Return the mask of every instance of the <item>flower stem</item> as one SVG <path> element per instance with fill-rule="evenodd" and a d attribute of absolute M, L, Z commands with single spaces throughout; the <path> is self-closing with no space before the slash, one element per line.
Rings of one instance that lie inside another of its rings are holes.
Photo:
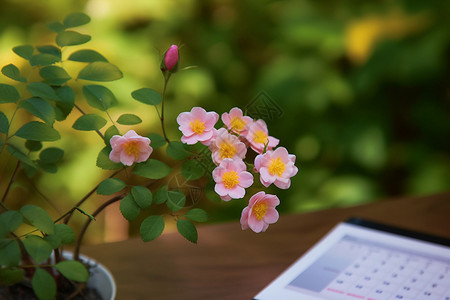
<path fill-rule="evenodd" d="M 167 85 L 171 75 L 171 73 L 168 73 L 168 74 L 165 78 L 162 96 L 161 112 L 161 116 L 160 117 L 163 134 L 164 137 L 168 144 L 170 141 L 167 136 L 165 129 L 164 118 L 164 108 L 166 91 Z"/>

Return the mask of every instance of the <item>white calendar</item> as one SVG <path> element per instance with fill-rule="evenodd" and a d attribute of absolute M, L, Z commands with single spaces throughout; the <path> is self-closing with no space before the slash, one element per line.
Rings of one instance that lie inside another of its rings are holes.
<path fill-rule="evenodd" d="M 301 299 L 310 300 L 316 299 L 337 300 L 399 300 L 450 300 L 450 242 L 446 240 L 406 231 L 357 219 L 338 225 L 317 244 L 256 296 L 255 300 Z"/>

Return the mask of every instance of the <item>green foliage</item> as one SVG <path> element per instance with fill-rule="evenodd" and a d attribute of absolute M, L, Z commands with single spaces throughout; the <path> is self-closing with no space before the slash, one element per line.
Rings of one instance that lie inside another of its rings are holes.
<path fill-rule="evenodd" d="M 30 60 L 32 56 L 34 51 L 34 47 L 30 45 L 20 45 L 22 46 L 17 46 L 12 49 L 14 53 L 15 53 L 19 56 L 27 60 Z"/>
<path fill-rule="evenodd" d="M 0 239 L 0 266 L 11 267 L 19 265 L 19 263 L 21 258 L 21 254 L 19 245 L 17 241 L 13 239 Z"/>
<path fill-rule="evenodd" d="M 94 62 L 90 63 L 81 70 L 78 75 L 78 79 L 81 79 L 93 81 L 101 81 L 99 82 L 112 81 L 117 80 L 123 77 L 122 72 L 114 65 L 107 62 L 99 61 Z"/>
<path fill-rule="evenodd" d="M 194 224 L 188 220 L 181 219 L 177 219 L 177 229 L 180 234 L 189 241 L 193 243 L 197 243 L 198 235 L 197 231 Z"/>
<path fill-rule="evenodd" d="M 95 114 L 85 114 L 78 118 L 75 122 L 72 127 L 75 129 L 83 131 L 99 130 L 107 124 L 106 120 L 100 116 Z"/>
<path fill-rule="evenodd" d="M 91 36 L 79 33 L 79 32 L 68 30 L 69 31 L 65 31 L 59 32 L 56 38 L 56 42 L 60 47 L 71 46 L 79 45 L 84 44 L 91 40 Z"/>
<path fill-rule="evenodd" d="M 84 85 L 83 88 L 83 94 L 87 101 L 90 106 L 100 110 L 105 111 L 117 103 L 117 101 L 113 93 L 107 88 L 103 86 L 97 85 Z"/>
<path fill-rule="evenodd" d="M 198 208 L 193 208 L 186 213 L 185 216 L 186 217 L 196 222 L 206 222 L 208 219 L 208 215 L 206 211 L 202 209 Z"/>
<path fill-rule="evenodd" d="M 146 242 L 153 240 L 159 236 L 160 236 L 164 229 L 165 224 L 164 221 L 163 217 L 159 215 L 154 215 L 147 217 L 141 224 L 140 230 L 140 234 L 143 241 Z"/>
<path fill-rule="evenodd" d="M 24 277 L 25 273 L 24 269 L 18 268 L 0 268 L 0 284 L 2 284 L 6 286 L 12 285 L 21 281 Z"/>
<path fill-rule="evenodd" d="M 49 258 L 51 254 L 53 249 L 50 243 L 46 241 L 41 237 L 36 235 L 29 235 L 23 240 L 23 244 L 28 254 L 38 263 L 40 263 Z"/>
<path fill-rule="evenodd" d="M 71 227 L 65 224 L 55 224 L 55 235 L 58 236 L 63 244 L 71 244 L 75 242 L 76 238 L 76 237 L 75 233 Z"/>
<path fill-rule="evenodd" d="M 65 85 L 65 86 L 58 87 L 55 91 L 58 97 L 58 99 L 56 102 L 55 112 L 56 116 L 56 120 L 61 121 L 65 120 L 74 107 L 75 99 L 75 95 L 73 91 L 69 86 Z"/>
<path fill-rule="evenodd" d="M 205 167 L 198 161 L 194 159 L 190 160 L 188 160 L 183 163 L 181 168 L 181 172 L 183 176 L 187 180 L 195 180 L 201 178 L 205 173 Z"/>
<path fill-rule="evenodd" d="M 23 163 L 33 168 L 36 168 L 36 164 L 22 151 L 20 150 L 16 147 L 12 145 L 8 145 L 7 148 L 8 152 L 12 155 L 18 159 Z"/>
<path fill-rule="evenodd" d="M 60 134 L 54 129 L 47 124 L 36 121 L 32 121 L 27 123 L 17 130 L 15 134 L 17 136 L 28 140 L 39 141 L 54 141 L 60 139 Z"/>
<path fill-rule="evenodd" d="M 51 100 L 58 101 L 60 100 L 56 93 L 54 89 L 50 88 L 52 87 L 47 84 L 42 82 L 32 82 L 27 85 L 27 87 L 28 91 L 35 96 L 38 97 L 45 99 Z"/>
<path fill-rule="evenodd" d="M 143 186 L 133 186 L 131 190 L 131 194 L 133 198 L 133 199 L 136 203 L 141 209 L 145 209 L 149 207 L 151 205 L 152 201 L 152 195 L 151 191 L 147 188 Z"/>
<path fill-rule="evenodd" d="M 110 146 L 110 139 L 115 135 L 120 135 L 120 133 L 117 128 L 116 126 L 112 125 L 105 131 L 104 138 L 105 144 L 108 146 Z"/>
<path fill-rule="evenodd" d="M 0 111 L 0 132 L 6 134 L 8 133 L 9 127 L 9 121 L 5 114 L 4 113 Z"/>
<path fill-rule="evenodd" d="M 54 234 L 54 225 L 53 221 L 48 213 L 43 209 L 37 206 L 28 204 L 20 207 L 20 212 L 23 216 L 25 220 L 38 229 L 43 232 L 49 234 Z"/>
<path fill-rule="evenodd" d="M 138 124 L 142 122 L 141 118 L 133 114 L 123 114 L 117 119 L 117 123 L 118 123 L 122 125 L 134 125 Z"/>
<path fill-rule="evenodd" d="M 13 103 L 17 102 L 20 98 L 20 96 L 16 88 L 13 86 L 6 84 L 1 84 L 0 82 L 0 104 L 3 103 Z"/>
<path fill-rule="evenodd" d="M 36 54 L 31 57 L 29 61 L 31 66 L 47 66 L 51 65 L 60 61 L 60 58 L 56 56 L 49 54 L 45 54 L 39 53 L 41 54 Z"/>
<path fill-rule="evenodd" d="M 49 125 L 51 126 L 54 124 L 56 116 L 55 111 L 52 105 L 46 101 L 40 98 L 33 97 L 25 100 L 20 103 L 19 107 L 26 110 L 31 114 L 39 118 Z"/>
<path fill-rule="evenodd" d="M 35 293 L 39 300 L 51 300 L 55 298 L 56 294 L 56 284 L 54 278 L 46 271 L 37 267 L 33 276 L 32 281 L 32 286 Z"/>
<path fill-rule="evenodd" d="M 72 13 L 66 16 L 63 21 L 63 26 L 64 24 L 65 28 L 71 28 L 81 26 L 89 23 L 91 19 L 90 18 L 89 16 L 83 13 L 78 12 L 76 13 Z"/>
<path fill-rule="evenodd" d="M 167 185 L 163 185 L 156 190 L 154 194 L 154 203 L 159 204 L 161 204 L 167 201 L 168 197 L 168 187 Z"/>
<path fill-rule="evenodd" d="M 6 211 L 1 214 L 0 215 L 0 227 L 6 229 L 7 232 L 12 232 L 14 231 L 22 224 L 23 220 L 22 214 L 18 212 L 13 210 L 8 210 L 10 211 Z M 2 237 L 0 234 L 0 238 Z"/>
<path fill-rule="evenodd" d="M 162 97 L 160 93 L 152 89 L 148 88 L 142 88 L 132 92 L 132 97 L 136 100 L 142 103 L 150 105 L 157 105 L 162 102 Z"/>
<path fill-rule="evenodd" d="M 119 163 L 112 162 L 109 158 L 109 153 L 113 150 L 109 147 L 104 147 L 99 153 L 96 162 L 96 164 L 99 168 L 107 170 L 114 170 L 122 167 L 123 165 Z"/>
<path fill-rule="evenodd" d="M 63 68 L 56 66 L 47 66 L 40 69 L 40 73 L 41 77 L 45 79 L 45 82 L 50 85 L 61 85 L 65 83 L 69 80 L 71 79 L 71 77 Z"/>
<path fill-rule="evenodd" d="M 168 156 L 174 159 L 178 160 L 182 160 L 187 158 L 191 155 L 190 154 L 186 149 L 184 144 L 178 141 L 171 141 L 168 146 L 166 151 Z"/>
<path fill-rule="evenodd" d="M 186 196 L 181 192 L 177 190 L 169 191 L 168 190 L 166 204 L 169 209 L 173 212 L 175 212 L 183 208 L 185 204 L 186 200 Z"/>
<path fill-rule="evenodd" d="M 124 188 L 125 188 L 126 184 L 121 180 L 117 178 L 107 178 L 100 183 L 97 189 L 97 193 L 101 195 L 110 195 L 120 191 Z"/>
<path fill-rule="evenodd" d="M 47 148 L 40 152 L 39 156 L 40 160 L 44 162 L 49 164 L 53 164 L 58 162 L 63 158 L 64 154 L 64 150 L 54 147 L 49 147 L 51 148 Z"/>
<path fill-rule="evenodd" d="M 166 140 L 160 135 L 155 133 L 152 133 L 147 135 L 147 137 L 149 137 L 151 141 L 151 145 L 153 149 L 156 149 L 161 147 L 165 145 L 166 144 Z"/>
<path fill-rule="evenodd" d="M 133 198 L 134 197 L 130 194 L 129 194 L 123 198 L 120 203 L 120 210 L 125 219 L 129 220 L 127 221 L 132 221 L 137 218 L 140 212 L 140 208 L 136 203 Z"/>
<path fill-rule="evenodd" d="M 164 163 L 160 161 L 154 159 L 150 159 L 145 162 L 137 164 L 134 169 L 134 174 L 150 179 L 160 179 L 165 177 L 170 174 L 172 169 Z"/>
<path fill-rule="evenodd" d="M 41 142 L 39 141 L 35 141 L 27 140 L 25 143 L 25 147 L 31 152 L 35 152 L 41 150 L 43 146 Z"/>
<path fill-rule="evenodd" d="M 87 63 L 99 61 L 108 62 L 106 58 L 95 50 L 86 49 L 82 49 L 74 52 L 69 56 L 68 60 L 80 62 L 85 62 Z"/>
<path fill-rule="evenodd" d="M 14 64 L 11 64 L 4 66 L 1 71 L 4 75 L 14 80 L 25 83 L 27 82 L 27 79 L 25 77 L 21 76 L 20 71 Z"/>
<path fill-rule="evenodd" d="M 38 46 L 36 47 L 38 51 L 42 54 L 48 54 L 57 57 L 59 61 L 61 60 L 62 56 L 61 50 L 60 48 L 53 45 L 45 45 L 43 46 Z"/>
<path fill-rule="evenodd" d="M 65 277 L 70 280 L 71 280 L 79 282 L 86 282 L 89 278 L 89 273 L 85 266 L 80 262 L 78 261 L 61 261 L 55 265 L 55 268 Z"/>

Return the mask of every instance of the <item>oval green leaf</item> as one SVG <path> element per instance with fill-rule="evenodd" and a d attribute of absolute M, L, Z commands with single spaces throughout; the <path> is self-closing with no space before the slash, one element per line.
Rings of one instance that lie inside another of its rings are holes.
<path fill-rule="evenodd" d="M 4 113 L 0 111 L 0 132 L 6 134 L 8 133 L 9 129 L 9 121 L 5 114 Z"/>
<path fill-rule="evenodd" d="M 15 134 L 17 136 L 28 140 L 39 141 L 54 141 L 60 139 L 60 134 L 55 129 L 44 123 L 36 121 L 32 121 L 27 123 L 20 128 Z"/>
<path fill-rule="evenodd" d="M 54 124 L 56 116 L 54 107 L 46 101 L 40 98 L 33 97 L 25 100 L 20 103 L 19 107 L 26 110 L 31 114 L 39 118 L 49 125 L 51 126 Z"/>
<path fill-rule="evenodd" d="M 54 56 L 61 60 L 62 55 L 61 53 L 61 49 L 53 45 L 46 45 L 42 46 L 38 46 L 36 47 L 39 52 L 43 54 L 49 54 Z"/>
<path fill-rule="evenodd" d="M 16 103 L 20 98 L 20 96 L 16 88 L 13 86 L 6 84 L 4 84 L 0 83 L 0 104 L 3 103 Z"/>
<path fill-rule="evenodd" d="M 55 224 L 55 235 L 56 235 L 60 238 L 62 243 L 65 244 L 70 244 L 75 242 L 76 238 L 76 237 L 75 233 L 71 227 L 65 224 Z"/>
<path fill-rule="evenodd" d="M 31 82 L 31 83 L 27 85 L 27 88 L 30 93 L 35 96 L 38 97 L 51 100 L 58 101 L 60 100 L 55 91 L 52 87 L 47 84 L 43 82 Z"/>
<path fill-rule="evenodd" d="M 47 28 L 53 32 L 58 33 L 59 33 L 65 30 L 66 28 L 62 23 L 55 21 L 56 22 L 51 22 L 46 24 Z"/>
<path fill-rule="evenodd" d="M 80 262 L 78 261 L 71 261 L 67 260 L 69 261 L 62 261 L 56 264 L 55 267 L 63 276 L 70 280 L 76 281 L 79 282 L 84 282 L 88 281 L 89 277 L 89 273 L 85 266 Z"/>
<path fill-rule="evenodd" d="M 154 159 L 150 159 L 145 162 L 137 164 L 134 169 L 134 174 L 151 179 L 160 179 L 165 177 L 170 174 L 170 173 L 172 169 L 164 163 L 160 161 Z"/>
<path fill-rule="evenodd" d="M 190 180 L 195 180 L 200 178 L 204 175 L 205 171 L 205 168 L 200 161 L 193 159 L 194 160 L 189 160 L 183 163 L 182 167 L 181 168 L 181 172 L 184 178 L 189 181 Z"/>
<path fill-rule="evenodd" d="M 21 257 L 21 253 L 19 245 L 17 241 L 13 239 L 0 239 L 0 266 L 12 267 L 17 266 L 19 265 Z"/>
<path fill-rule="evenodd" d="M 14 268 L 0 268 L 0 285 L 2 284 L 7 286 L 12 285 L 21 281 L 24 277 L 25 273 L 24 269 Z"/>
<path fill-rule="evenodd" d="M 98 130 L 105 126 L 107 122 L 103 117 L 93 114 L 87 114 L 82 116 L 76 120 L 72 127 L 77 130 L 85 131 Z"/>
<path fill-rule="evenodd" d="M 72 13 L 66 16 L 64 20 L 63 21 L 64 26 L 68 28 L 76 27 L 87 24 L 91 21 L 89 20 L 91 20 L 89 16 L 85 14 L 80 12 L 75 12 L 77 13 Z"/>
<path fill-rule="evenodd" d="M 154 133 L 152 133 L 146 136 L 149 137 L 151 141 L 151 145 L 153 149 L 156 149 L 161 147 L 165 145 L 166 144 L 166 140 L 161 135 Z"/>
<path fill-rule="evenodd" d="M 112 151 L 110 147 L 104 147 L 99 153 L 97 157 L 96 164 L 99 168 L 107 170 L 114 170 L 123 167 L 123 165 L 119 163 L 116 163 L 110 160 L 109 155 L 111 151 Z"/>
<path fill-rule="evenodd" d="M 83 88 L 83 94 L 86 100 L 91 107 L 104 111 L 105 111 L 117 103 L 117 101 L 113 93 L 107 88 L 103 86 L 99 85 L 84 85 Z"/>
<path fill-rule="evenodd" d="M 51 164 L 52 163 L 56 163 L 60 161 L 63 158 L 64 154 L 64 150 L 54 147 L 44 149 L 40 154 L 39 157 L 43 162 Z"/>
<path fill-rule="evenodd" d="M 45 210 L 40 207 L 33 205 L 28 204 L 23 206 L 20 210 L 20 212 L 23 216 L 29 223 L 41 231 L 48 234 L 54 234 L 54 225 L 53 221 L 50 216 Z"/>
<path fill-rule="evenodd" d="M 27 80 L 25 77 L 21 76 L 20 71 L 14 64 L 11 64 L 4 66 L 1 71 L 4 75 L 14 80 L 21 82 L 27 82 Z"/>
<path fill-rule="evenodd" d="M 29 235 L 23 240 L 23 244 L 28 254 L 38 263 L 40 263 L 49 258 L 51 254 L 53 249 L 50 243 L 46 241 L 41 237 L 36 235 Z"/>
<path fill-rule="evenodd" d="M 50 85 L 61 85 L 65 83 L 69 80 L 71 79 L 71 77 L 63 68 L 56 66 L 46 66 L 41 69 L 40 72 L 41 77 Z"/>
<path fill-rule="evenodd" d="M 108 60 L 102 55 L 96 51 L 94 50 L 87 49 L 84 49 L 76 51 L 69 56 L 68 60 L 80 62 L 85 62 L 87 63 L 99 61 L 108 62 Z"/>
<path fill-rule="evenodd" d="M 101 81 L 101 82 L 118 80 L 123 77 L 122 72 L 114 65 L 107 62 L 96 61 L 98 62 L 93 62 L 89 64 L 80 71 L 78 75 L 78 79 L 81 79 L 93 81 Z"/>
<path fill-rule="evenodd" d="M 91 40 L 91 36 L 82 34 L 78 32 L 72 31 L 62 31 L 57 35 L 56 39 L 56 43 L 61 47 L 77 45 L 80 45 L 86 43 Z"/>
<path fill-rule="evenodd" d="M 37 297 L 41 300 L 51 300 L 55 298 L 57 289 L 55 281 L 53 277 L 46 271 L 37 267 L 32 279 L 32 284 L 33 290 Z"/>
<path fill-rule="evenodd" d="M 172 158 L 178 160 L 182 160 L 187 158 L 191 155 L 190 154 L 185 148 L 184 144 L 178 141 L 173 141 L 171 142 L 170 142 L 166 150 L 167 155 Z"/>
<path fill-rule="evenodd" d="M 132 194 L 134 200 L 138 206 L 142 209 L 146 209 L 147 208 L 151 205 L 152 201 L 152 195 L 151 191 L 147 188 L 143 186 L 133 186 L 131 190 L 131 196 Z"/>
<path fill-rule="evenodd" d="M 0 215 L 0 226 L 7 229 L 7 231 L 12 232 L 16 230 L 22 223 L 23 222 L 23 218 L 21 214 L 17 211 L 11 210 L 5 212 Z"/>
<path fill-rule="evenodd" d="M 12 155 L 18 159 L 23 163 L 28 166 L 33 167 L 31 168 L 36 168 L 36 164 L 22 151 L 16 147 L 11 145 L 8 145 L 7 148 L 8 152 Z"/>
<path fill-rule="evenodd" d="M 138 124 L 142 122 L 142 119 L 136 115 L 132 114 L 123 114 L 117 119 L 117 123 L 118 123 L 122 125 L 134 125 Z"/>
<path fill-rule="evenodd" d="M 153 240 L 162 234 L 164 227 L 165 226 L 163 217 L 159 215 L 155 215 L 147 217 L 142 223 L 141 222 L 140 233 L 141 237 L 144 242 L 147 242 Z"/>
<path fill-rule="evenodd" d="M 101 195 L 110 195 L 120 191 L 124 188 L 125 188 L 126 184 L 121 180 L 117 178 L 107 178 L 100 183 L 97 189 L 97 193 Z"/>
<path fill-rule="evenodd" d="M 131 194 L 129 194 L 123 198 L 120 203 L 120 210 L 125 219 L 129 220 L 127 221 L 132 221 L 137 218 L 140 212 L 140 208 L 139 207 L 135 202 L 132 197 Z"/>
<path fill-rule="evenodd" d="M 173 212 L 175 212 L 183 208 L 185 204 L 186 200 L 186 198 L 184 194 L 181 192 L 176 190 L 174 191 L 169 191 L 168 193 L 168 197 L 166 203 L 167 207 Z"/>
<path fill-rule="evenodd" d="M 163 185 L 155 191 L 154 195 L 154 199 L 153 201 L 157 204 L 161 204 L 167 201 L 168 197 L 168 187 L 167 185 Z"/>
<path fill-rule="evenodd" d="M 60 58 L 56 56 L 49 54 L 41 53 L 32 56 L 29 61 L 31 66 L 46 66 L 51 65 L 55 63 L 60 61 Z"/>
<path fill-rule="evenodd" d="M 194 224 L 188 220 L 181 219 L 177 219 L 177 229 L 180 234 L 189 241 L 193 243 L 197 243 L 198 235 L 197 231 Z"/>
<path fill-rule="evenodd" d="M 132 97 L 136 100 L 149 105 L 157 105 L 162 102 L 162 97 L 160 93 L 152 89 L 148 88 L 142 88 L 132 92 Z"/>
<path fill-rule="evenodd" d="M 34 48 L 32 45 L 20 45 L 22 46 L 17 46 L 12 49 L 14 53 L 15 53 L 19 56 L 27 60 L 30 60 L 33 54 Z"/>
<path fill-rule="evenodd" d="M 206 211 L 202 209 L 198 208 L 193 208 L 195 209 L 192 209 L 185 214 L 185 217 L 197 222 L 206 222 L 208 219 L 208 215 Z"/>

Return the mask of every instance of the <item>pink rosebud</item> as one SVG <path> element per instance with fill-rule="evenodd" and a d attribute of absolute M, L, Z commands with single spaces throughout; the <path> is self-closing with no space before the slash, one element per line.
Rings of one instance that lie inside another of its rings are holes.
<path fill-rule="evenodd" d="M 279 215 L 275 207 L 281 203 L 276 195 L 266 194 L 262 191 L 257 193 L 250 198 L 248 206 L 244 208 L 242 212 L 240 221 L 242 229 L 243 230 L 250 228 L 257 233 L 266 231 L 269 225 L 277 222 Z"/>
<path fill-rule="evenodd" d="M 234 160 L 228 158 L 224 158 L 218 167 L 213 170 L 212 174 L 213 178 L 216 183 L 215 188 L 215 192 L 219 195 L 222 200 L 227 201 L 234 199 L 239 199 L 244 197 L 245 193 L 245 188 L 250 187 L 253 183 L 253 175 L 246 171 L 246 165 L 242 160 L 238 159 Z"/>
<path fill-rule="evenodd" d="M 163 61 L 161 65 L 162 72 L 167 71 L 173 73 L 177 71 L 178 64 L 179 58 L 178 46 L 176 45 L 171 45 L 167 51 L 165 52 Z"/>
<path fill-rule="evenodd" d="M 255 170 L 260 173 L 260 180 L 263 185 L 267 187 L 273 183 L 280 189 L 289 189 L 291 182 L 290 178 L 296 175 L 299 169 L 294 165 L 296 157 L 288 153 L 285 147 L 280 147 L 273 151 L 269 151 L 264 154 L 258 155 L 255 159 Z"/>
<path fill-rule="evenodd" d="M 251 117 L 247 116 L 243 116 L 243 114 L 242 110 L 236 107 L 235 107 L 231 109 L 229 113 L 223 113 L 221 117 L 221 118 L 223 122 L 229 130 L 240 135 L 245 136 L 247 129 L 246 125 L 252 122 L 253 120 Z"/>
<path fill-rule="evenodd" d="M 219 165 L 223 159 L 227 158 L 236 159 L 244 159 L 247 151 L 245 144 L 240 141 L 238 137 L 234 135 L 229 133 L 225 128 L 221 128 L 217 130 L 217 135 L 209 147 L 212 153 L 212 158 L 216 165 Z"/>
<path fill-rule="evenodd" d="M 257 153 L 262 154 L 266 150 L 270 150 L 278 145 L 279 140 L 275 138 L 268 135 L 268 131 L 266 123 L 261 119 L 252 122 L 246 126 L 247 132 L 245 136 L 246 139 L 249 143 L 251 148 Z"/>
<path fill-rule="evenodd" d="M 109 156 L 110 160 L 114 162 L 120 162 L 127 166 L 131 166 L 135 162 L 137 163 L 146 161 L 152 153 L 153 149 L 150 145 L 151 141 L 149 138 L 138 135 L 134 130 L 129 130 L 126 134 L 122 136 L 118 135 L 114 135 L 110 140 L 110 142 L 112 149 Z"/>
<path fill-rule="evenodd" d="M 203 108 L 199 107 L 193 107 L 190 112 L 183 112 L 179 114 L 177 118 L 177 122 L 180 126 L 179 125 L 179 130 L 184 134 L 181 138 L 181 142 L 188 144 L 194 144 L 198 142 L 198 141 L 207 146 L 209 146 L 215 137 L 216 131 L 214 126 L 218 120 L 219 116 L 216 112 L 206 112 Z"/>

